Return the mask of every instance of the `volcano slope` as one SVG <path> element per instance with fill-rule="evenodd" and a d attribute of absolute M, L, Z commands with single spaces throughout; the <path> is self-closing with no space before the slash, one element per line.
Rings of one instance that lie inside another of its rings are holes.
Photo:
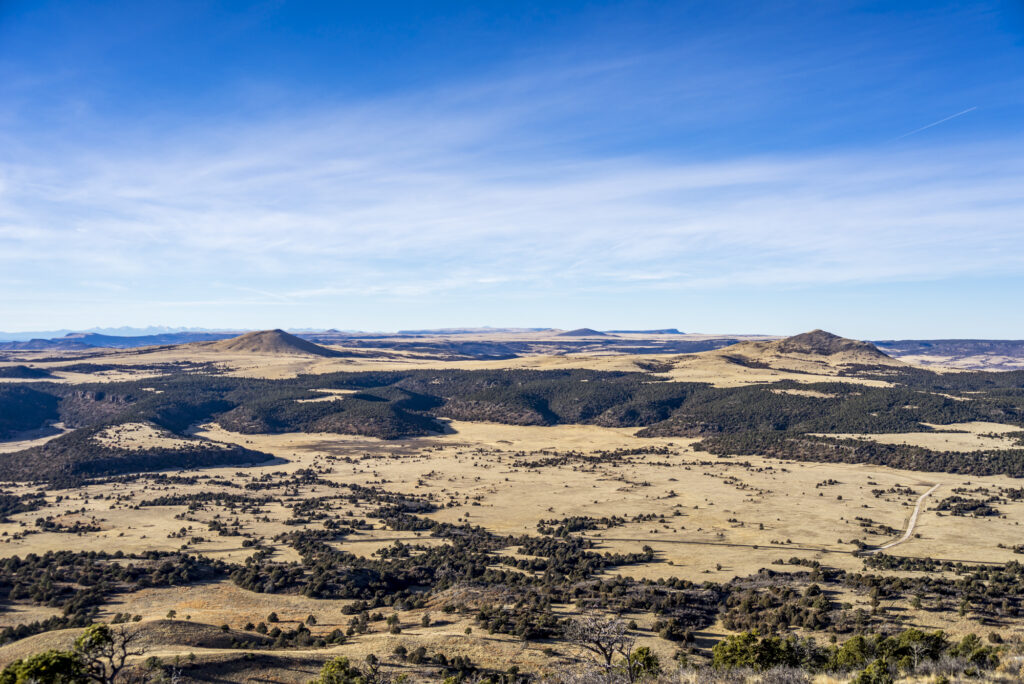
<path fill-rule="evenodd" d="M 195 344 L 205 350 L 218 352 L 281 355 L 304 355 L 326 357 L 340 356 L 338 352 L 295 336 L 279 329 L 253 332 L 227 339 Z"/>

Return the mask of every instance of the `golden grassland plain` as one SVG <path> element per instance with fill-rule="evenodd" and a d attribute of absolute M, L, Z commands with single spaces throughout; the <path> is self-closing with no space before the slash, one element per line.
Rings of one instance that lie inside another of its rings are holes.
<path fill-rule="evenodd" d="M 190 472 L 240 483 L 270 473 L 288 473 L 306 467 L 334 469 L 326 478 L 346 483 L 381 484 L 392 491 L 434 495 L 450 504 L 430 516 L 441 521 L 468 521 L 500 534 L 535 533 L 538 521 L 573 516 L 657 516 L 588 534 L 601 550 L 628 552 L 652 546 L 657 561 L 614 570 L 637 577 L 723 581 L 757 572 L 779 558 L 804 557 L 856 572 L 861 566 L 850 542 L 858 537 L 876 545 L 900 535 L 866 535 L 856 519 L 861 516 L 902 531 L 919 495 L 936 483 L 940 488 L 924 503 L 912 539 L 890 550 L 895 555 L 925 556 L 971 562 L 1003 562 L 1015 559 L 1009 547 L 1020 541 L 1024 503 L 1001 505 L 1001 518 L 954 517 L 929 509 L 936 499 L 958 487 L 1016 486 L 1010 478 L 909 472 L 864 465 L 795 463 L 757 458 L 716 458 L 692 450 L 688 439 L 635 439 L 631 430 L 583 426 L 532 427 L 453 422 L 451 434 L 392 442 L 324 434 L 240 435 L 207 425 L 197 434 L 274 453 L 283 460 L 248 469 L 224 468 Z M 186 506 L 132 508 L 132 504 L 167 493 L 208 491 L 218 486 L 205 479 L 194 485 L 159 485 L 142 478 L 135 482 L 92 485 L 68 492 L 47 492 L 65 497 L 45 510 L 15 515 L 0 528 L 0 558 L 55 550 L 177 550 L 192 536 L 204 540 L 186 543 L 188 551 L 240 563 L 250 554 L 238 537 L 219 537 L 207 524 L 229 513 L 215 507 L 184 517 Z M 200 623 L 236 627 L 260 621 L 274 610 L 286 625 L 316 615 L 318 633 L 349 622 L 342 609 L 346 602 L 248 592 L 226 580 L 189 587 L 153 588 L 126 595 L 104 608 L 103 618 L 127 611 L 151 622 L 173 613 Z M 470 618 L 456 616 L 453 623 L 419 628 L 423 610 L 401 612 L 402 635 L 369 634 L 330 651 L 360 656 L 401 643 L 453 649 L 482 663 L 507 662 L 536 667 L 544 664 L 539 648 L 502 635 L 467 636 Z M 634 455 L 621 464 L 530 465 L 514 463 L 519 452 L 612 450 L 639 446 L 669 446 L 669 454 Z M 352 514 L 372 524 L 335 545 L 362 556 L 394 543 L 444 543 L 423 533 L 389 531 L 367 516 L 369 506 L 355 505 Z M 267 505 L 258 516 L 235 513 L 244 530 L 259 533 L 274 550 L 274 560 L 299 560 L 293 548 L 271 541 L 276 534 L 296 529 L 283 523 L 291 511 L 280 505 Z M 77 534 L 41 532 L 21 536 L 38 516 L 96 524 L 100 531 Z M 921 612 L 911 616 L 913 624 L 962 632 L 977 627 L 953 615 Z M 289 492 L 289 499 L 324 495 L 323 487 L 310 486 Z M 14 625 L 27 619 L 21 612 L 0 612 L 0 625 Z M 671 645 L 652 636 L 648 645 L 670 658 Z M 203 647 L 163 645 L 165 653 L 202 652 Z M 651 615 L 636 615 L 641 628 L 654 621 Z M 847 600 L 866 607 L 867 598 L 850 595 Z M 347 456 L 361 459 L 352 464 L 339 460 Z"/>
<path fill-rule="evenodd" d="M 538 522 L 572 516 L 623 517 L 624 525 L 586 532 L 600 551 L 635 552 L 648 545 L 656 551 L 654 562 L 617 568 L 613 572 L 643 578 L 678 577 L 696 581 L 724 581 L 758 572 L 780 559 L 805 558 L 854 572 L 863 568 L 852 541 L 877 545 L 901 537 L 920 495 L 936 484 L 939 488 L 923 502 L 912 537 L 887 552 L 984 564 L 1019 559 L 1011 550 L 1024 536 L 1024 502 L 1001 503 L 999 517 L 956 517 L 934 510 L 934 503 L 958 488 L 1020 486 L 1013 478 L 903 471 L 870 465 L 800 463 L 753 457 L 717 457 L 693 450 L 693 439 L 634 437 L 635 429 L 573 425 L 544 427 L 451 421 L 449 434 L 393 441 L 331 434 L 241 435 L 210 424 L 196 427 L 194 435 L 263 451 L 279 458 L 260 466 L 175 472 L 199 477 L 195 484 L 167 485 L 148 477 L 45 492 L 50 503 L 44 510 L 18 514 L 0 525 L 0 558 L 57 550 L 138 552 L 182 550 L 240 564 L 252 554 L 238 536 L 219 536 L 209 524 L 227 518 L 263 538 L 275 561 L 299 561 L 296 551 L 273 537 L 303 528 L 285 524 L 291 509 L 270 503 L 257 514 L 209 507 L 189 513 L 186 506 L 134 506 L 141 501 L 172 493 L 186 494 L 222 488 L 219 478 L 238 484 L 314 466 L 328 479 L 435 497 L 446 505 L 429 516 L 438 521 L 469 522 L 499 534 L 536 534 Z M 282 654 L 295 662 L 274 681 L 306 681 L 328 657 L 389 653 L 396 644 L 467 655 L 484 666 L 519 666 L 536 672 L 574 661 L 580 654 L 564 644 L 545 654 L 546 645 L 479 631 L 469 615 L 441 615 L 440 607 L 452 597 L 440 596 L 426 609 L 400 612 L 401 634 L 374 633 L 356 636 L 343 646 Z M 155 635 L 170 631 L 168 614 L 195 627 L 227 625 L 234 631 L 275 611 L 286 627 L 316 615 L 315 635 L 349 624 L 343 601 L 250 592 L 223 580 L 186 587 L 150 588 L 120 596 L 102 609 L 101 619 L 131 612 Z M 383 358 L 334 358 L 224 354 L 196 348 L 186 354 L 187 361 L 215 363 L 235 374 L 273 378 L 332 371 L 422 368 L 590 368 L 604 370 L 636 370 L 637 356 L 571 354 L 492 361 L 443 362 L 396 351 Z M 669 378 L 730 386 L 790 379 L 805 383 L 836 379 L 837 365 L 809 358 L 767 368 L 740 366 L 718 351 L 701 354 L 642 357 L 666 365 Z M 969 451 L 1012 446 L 1008 425 L 974 423 L 943 427 L 941 432 L 850 436 L 940 449 Z M 334 545 L 363 557 L 395 543 L 443 544 L 425 533 L 391 531 L 370 516 L 371 504 L 338 504 L 369 524 Z M 183 360 L 182 349 L 111 354 L 101 360 L 120 367 L 100 374 L 104 381 L 136 379 L 154 371 L 134 366 Z M 189 441 L 143 424 L 129 424 L 101 432 L 96 439 L 121 447 L 187 446 Z M 198 638 L 184 642 L 154 637 L 152 654 L 215 659 L 239 651 Z M 951 612 L 912 611 L 907 610 L 907 625 L 945 629 L 954 634 L 978 630 L 978 625 Z M 642 453 L 607 462 L 546 462 L 549 453 L 609 451 L 664 446 L 666 453 Z M 0 664 L 72 638 L 75 630 L 46 633 L 0 648 Z M 56 614 L 54 609 L 17 606 L 0 611 L 0 626 L 10 626 Z M 41 517 L 99 528 L 79 533 L 37 531 L 34 521 Z M 42 363 L 65 382 L 97 381 L 97 374 L 61 372 L 63 361 Z M 669 660 L 675 647 L 648 631 L 639 641 Z M 303 486 L 287 491 L 286 502 L 324 495 L 323 487 Z M 0 444 L 5 453 L 36 444 L 54 435 L 25 435 L 25 440 Z M 870 534 L 858 518 L 866 518 L 898 532 Z M 719 623 L 698 636 L 698 645 L 726 632 Z M 851 594 L 841 599 L 868 608 L 867 596 Z M 425 611 L 442 618 L 427 628 L 419 624 Z M 641 629 L 649 629 L 655 617 L 634 615 Z M 30 491 L 25 485 L 8 485 L 11 493 Z M 885 385 L 884 380 L 841 380 Z M 327 390 L 323 402 L 336 398 Z"/>

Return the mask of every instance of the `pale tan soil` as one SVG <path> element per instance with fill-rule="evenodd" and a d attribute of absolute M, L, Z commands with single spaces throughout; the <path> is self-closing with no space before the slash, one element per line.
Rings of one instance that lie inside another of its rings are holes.
<path fill-rule="evenodd" d="M 419 545 L 428 547 L 439 546 L 447 544 L 445 540 L 432 537 L 426 532 L 417 532 L 395 531 L 382 527 L 369 530 L 358 530 L 341 541 L 330 544 L 339 549 L 364 557 L 372 557 L 378 550 L 392 546 L 398 541 L 406 545 Z"/>
<path fill-rule="evenodd" d="M 939 451 L 969 452 L 973 451 L 996 450 L 1021 448 L 1017 438 L 1007 437 L 1006 434 L 1020 431 L 1019 427 L 995 423 L 979 422 L 970 422 L 945 425 L 931 425 L 937 432 L 890 433 L 886 434 L 843 433 L 829 433 L 828 437 L 849 438 L 867 440 L 881 443 L 917 446 Z"/>
<path fill-rule="evenodd" d="M 199 440 L 181 438 L 168 431 L 148 423 L 125 423 L 104 429 L 93 436 L 93 440 L 106 447 L 121 448 L 131 450 L 138 450 L 154 448 L 177 449 L 184 449 L 196 446 Z"/>
<path fill-rule="evenodd" d="M 645 521 L 588 533 L 609 550 L 637 551 L 646 543 L 658 551 L 660 563 L 616 569 L 624 574 L 722 580 L 754 572 L 778 558 L 797 556 L 817 558 L 837 567 L 860 568 L 860 561 L 849 554 L 854 537 L 881 544 L 890 537 L 863 534 L 853 518 L 861 515 L 902 530 L 916 496 L 935 483 L 942 484 L 935 497 L 946 496 L 953 487 L 1019 486 L 1020 482 L 1004 477 L 974 478 L 947 474 L 907 472 L 865 465 L 792 463 L 752 458 L 717 458 L 691 451 L 683 439 L 639 440 L 628 430 L 589 426 L 531 427 L 452 422 L 455 434 L 389 443 L 369 438 L 326 435 L 238 435 L 210 427 L 199 434 L 278 454 L 289 462 L 243 469 L 227 468 L 203 470 L 202 474 L 241 481 L 267 473 L 288 473 L 305 466 L 332 467 L 331 479 L 368 484 L 386 480 L 386 489 L 421 494 L 433 492 L 452 504 L 431 515 L 441 521 L 469 520 L 502 534 L 536 533 L 537 521 L 574 515 L 605 516 L 665 515 L 665 521 Z M 142 482 L 92 485 L 63 495 L 67 498 L 44 511 L 16 515 L 12 523 L 0 524 L 1 555 L 23 554 L 54 548 L 77 550 L 105 548 L 136 552 L 148 549 L 175 550 L 195 535 L 206 541 L 188 545 L 190 550 L 236 562 L 251 554 L 238 537 L 221 537 L 205 528 L 215 511 L 199 511 L 188 520 L 175 519 L 185 506 L 127 508 L 124 504 L 162 495 L 164 490 Z M 922 539 L 912 539 L 894 550 L 895 554 L 921 554 L 968 561 L 1009 561 L 1016 557 L 996 544 L 1018 544 L 1024 503 L 999 504 L 1005 518 L 986 519 L 960 518 L 923 511 L 917 526 Z M 511 466 L 517 451 L 560 450 L 592 451 L 674 444 L 672 455 L 643 454 L 622 465 L 572 463 L 531 468 Z M 104 529 L 91 534 L 34 533 L 13 541 L 10 536 L 32 527 L 31 522 L 43 513 L 57 515 L 84 507 Z M 379 528 L 357 533 L 337 544 L 354 552 L 371 553 L 397 537 L 409 544 L 415 534 L 390 532 Z M 267 505 L 268 524 L 238 513 L 242 528 L 268 538 L 296 528 L 281 524 L 288 514 L 281 506 Z M 872 496 L 871 489 L 888 489 L 896 485 L 910 486 L 916 494 Z M 352 465 L 332 460 L 340 455 L 373 456 Z M 172 487 L 175 492 L 209 490 L 209 484 Z M 295 559 L 293 549 L 275 545 L 283 560 Z M 300 496 L 330 493 L 312 486 Z M 366 519 L 367 509 L 355 506 L 353 516 Z M 192 525 L 185 538 L 168 536 Z M 842 484 L 814 487 L 829 478 Z M 127 497 L 122 504 L 110 498 Z"/>
<path fill-rule="evenodd" d="M 339 400 L 346 395 L 356 393 L 356 390 L 334 389 L 318 389 L 313 391 L 323 394 L 323 396 L 307 399 L 296 400 L 300 403 L 310 403 Z"/>
<path fill-rule="evenodd" d="M 240 630 L 247 622 L 257 623 L 266 620 L 271 611 L 276 612 L 280 620 L 279 626 L 283 629 L 292 629 L 314 614 L 318 625 L 311 627 L 317 633 L 327 633 L 340 626 L 347 626 L 351 616 L 345 616 L 341 610 L 352 601 L 313 599 L 298 595 L 281 594 L 272 596 L 241 589 L 229 580 L 223 580 L 184 587 L 147 588 L 118 598 L 104 609 L 111 616 L 119 612 L 129 612 L 147 619 L 165 618 L 171 610 L 175 611 L 178 619 L 190 619 L 195 622 L 219 625 L 228 624 Z"/>
<path fill-rule="evenodd" d="M 835 398 L 838 395 L 821 392 L 814 390 L 790 389 L 777 389 L 771 391 L 778 394 L 785 394 L 794 396 L 798 396 L 827 399 Z"/>
<path fill-rule="evenodd" d="M 288 459 L 289 463 L 245 469 L 210 469 L 202 474 L 242 481 L 265 472 L 289 472 L 305 466 L 334 467 L 328 478 L 367 484 L 385 479 L 387 489 L 419 493 L 436 492 L 459 502 L 432 515 L 438 520 L 469 520 L 500 533 L 535 533 L 537 520 L 576 515 L 631 517 L 643 512 L 667 517 L 588 533 L 603 549 L 627 552 L 649 545 L 657 551 L 657 563 L 614 568 L 611 573 L 653 578 L 671 576 L 718 581 L 755 572 L 762 567 L 787 570 L 771 561 L 794 556 L 819 559 L 830 566 L 859 570 L 862 562 L 848 553 L 855 536 L 878 544 L 892 537 L 864 535 L 852 519 L 859 514 L 902 530 L 915 498 L 933 483 L 941 483 L 937 497 L 957 486 L 1018 486 L 1009 478 L 968 478 L 944 474 L 911 473 L 869 466 L 789 463 L 759 459 L 718 459 L 689 451 L 686 439 L 638 440 L 627 430 L 587 426 L 527 427 L 452 422 L 455 434 L 390 443 L 372 439 L 326 435 L 235 435 L 219 429 L 204 429 L 201 434 L 266 450 Z M 167 536 L 187 524 L 208 541 L 190 546 L 193 551 L 238 562 L 250 555 L 239 537 L 220 537 L 203 528 L 215 511 L 202 511 L 186 522 L 174 518 L 185 506 L 110 509 L 110 496 L 126 496 L 136 502 L 165 492 L 143 482 L 85 487 L 44 513 L 86 508 L 107 530 L 79 536 L 57 533 L 36 534 L 0 545 L 0 555 L 67 549 L 174 550 L 187 540 Z M 153 621 L 175 610 L 179 618 L 236 628 L 263 620 L 274 610 L 290 625 L 312 613 L 319 621 L 314 633 L 348 624 L 343 602 L 249 592 L 226 580 L 184 588 L 154 588 L 119 597 L 103 609 L 106 616 L 125 611 Z M 396 643 L 467 655 L 481 663 L 515 663 L 534 670 L 567 660 L 543 656 L 541 644 L 527 644 L 506 636 L 485 634 L 467 615 L 445 615 L 435 605 L 431 615 L 451 623 L 424 629 L 418 625 L 423 611 L 402 611 L 403 633 L 386 635 L 379 622 L 374 634 L 355 637 L 349 645 L 309 654 L 315 658 L 341 654 L 360 659 L 369 653 L 389 653 Z M 898 555 L 920 555 L 964 560 L 1005 561 L 1019 558 L 996 543 L 1018 544 L 1024 504 L 999 505 L 1007 518 L 987 520 L 938 515 L 924 506 L 916 530 L 920 535 L 891 550 Z M 511 467 L 514 453 L 548 449 L 588 451 L 673 444 L 679 454 L 634 456 L 628 465 Z M 336 542 L 336 547 L 367 555 L 397 539 L 406 544 L 442 542 L 377 527 Z M 976 632 L 978 623 L 948 613 L 922 611 L 911 616 L 910 624 Z M 282 507 L 265 507 L 274 523 L 244 523 L 267 539 L 290 528 L 280 522 L 288 514 Z M 217 650 L 167 645 L 159 648 L 163 655 L 216 654 Z M 675 645 L 650 636 L 644 638 L 663 658 L 670 658 Z M 915 495 L 888 494 L 876 499 L 869 490 L 911 486 Z M 372 454 L 354 465 L 331 460 L 332 456 Z M 277 545 L 280 560 L 297 560 L 292 549 Z M 212 485 L 174 486 L 171 491 L 205 490 Z M 10 533 L 25 529 L 16 522 L 0 526 Z M 305 488 L 299 496 L 326 494 L 313 488 Z M 25 523 L 42 512 L 14 516 Z M 814 487 L 829 478 L 842 484 Z M 637 616 L 642 629 L 653 617 Z M 571 647 L 557 646 L 559 653 L 572 654 Z M 20 618 L 8 612 L 6 624 Z M 850 597 L 857 606 L 868 598 Z"/>
<path fill-rule="evenodd" d="M 960 371 L 971 370 L 1007 371 L 1024 369 L 1024 358 L 994 354 L 982 354 L 967 356 L 917 355 L 902 355 L 898 359 L 909 364 L 920 366 L 939 371 L 944 370 Z"/>
<path fill-rule="evenodd" d="M 61 615 L 62 611 L 58 608 L 29 604 L 11 602 L 0 604 L 0 627 L 15 626 L 19 624 L 29 624 L 36 621 L 42 621 L 48 618 Z"/>

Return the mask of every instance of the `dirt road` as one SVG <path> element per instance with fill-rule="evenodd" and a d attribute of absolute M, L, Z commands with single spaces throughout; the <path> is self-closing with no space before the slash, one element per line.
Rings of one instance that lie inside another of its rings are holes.
<path fill-rule="evenodd" d="M 901 537 L 869 551 L 868 553 L 874 554 L 902 543 L 910 539 L 914 531 L 922 504 L 926 498 L 936 490 L 941 485 L 935 484 L 918 498 L 912 514 L 910 518 L 905 532 Z"/>

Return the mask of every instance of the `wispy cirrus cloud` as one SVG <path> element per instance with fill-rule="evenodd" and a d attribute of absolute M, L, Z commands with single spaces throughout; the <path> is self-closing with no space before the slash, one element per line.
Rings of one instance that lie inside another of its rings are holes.
<path fill-rule="evenodd" d="M 1024 166 L 984 146 L 908 151 L 889 150 L 703 161 L 671 161 L 640 156 L 564 157 L 555 162 L 541 155 L 507 154 L 492 144 L 517 122 L 480 116 L 468 127 L 462 114 L 411 107 L 399 102 L 371 112 L 332 111 L 233 130 L 200 129 L 142 150 L 130 145 L 103 150 L 85 149 L 59 160 L 38 154 L 0 164 L 0 238 L 4 246 L 0 259 L 8 273 L 24 274 L 43 265 L 70 279 L 135 279 L 154 291 L 173 286 L 173 275 L 228 283 L 281 298 L 363 292 L 404 296 L 490 286 L 542 287 L 550 281 L 587 287 L 706 287 L 726 283 L 790 284 L 922 278 L 1019 269 L 1024 261 L 1018 220 L 1024 213 Z"/>

